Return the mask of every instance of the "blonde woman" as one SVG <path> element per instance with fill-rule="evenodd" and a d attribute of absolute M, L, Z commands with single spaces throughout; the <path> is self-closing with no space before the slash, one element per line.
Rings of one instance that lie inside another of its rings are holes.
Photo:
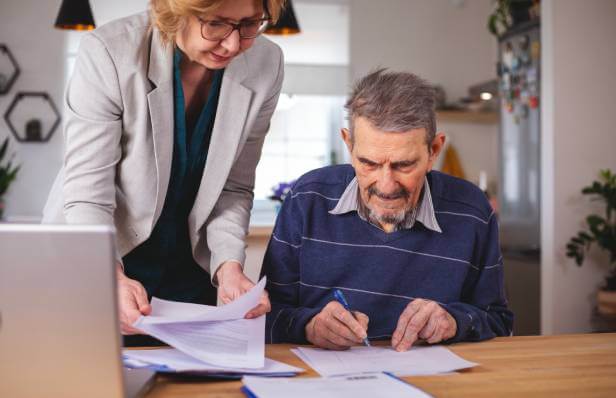
<path fill-rule="evenodd" d="M 122 333 L 139 334 L 132 324 L 139 316 L 150 313 L 149 297 L 154 296 L 172 300 L 215 305 L 217 295 L 225 304 L 246 292 L 253 284 L 244 274 L 245 240 L 252 203 L 255 172 L 264 138 L 279 95 L 283 78 L 283 61 L 280 49 L 259 34 L 279 16 L 285 0 L 151 0 L 149 12 L 114 21 L 84 36 L 65 98 L 65 161 L 45 210 L 45 220 L 75 224 L 114 224 L 117 231 L 117 275 Z M 259 305 L 246 314 L 247 318 L 259 316 L 270 310 L 270 303 L 265 293 Z"/>

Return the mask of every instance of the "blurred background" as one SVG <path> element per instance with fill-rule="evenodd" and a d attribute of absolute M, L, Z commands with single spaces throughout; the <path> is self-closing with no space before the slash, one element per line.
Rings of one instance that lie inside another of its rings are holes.
<path fill-rule="evenodd" d="M 516 316 L 515 334 L 542 334 L 614 330 L 615 318 L 606 311 L 598 311 L 598 297 L 605 291 L 604 278 L 610 275 L 610 260 L 605 250 L 592 249 L 581 268 L 567 254 L 567 244 L 584 226 L 588 212 L 602 213 L 603 208 L 582 195 L 581 189 L 597 179 L 600 169 L 616 169 L 613 99 L 615 94 L 616 34 L 616 2 L 610 0 L 506 1 L 483 0 L 293 0 L 292 7 L 299 32 L 285 35 L 266 35 L 282 47 L 285 57 L 285 82 L 257 170 L 255 197 L 248 247 L 248 273 L 255 278 L 276 216 L 277 201 L 270 198 L 276 185 L 294 180 L 311 169 L 349 160 L 338 131 L 347 124 L 343 106 L 353 81 L 378 67 L 415 72 L 438 87 L 438 129 L 447 135 L 447 146 L 436 168 L 473 182 L 486 192 L 499 217 L 509 299 Z M 54 178 L 62 163 L 62 94 L 73 67 L 82 31 L 54 29 L 62 1 L 0 0 L 0 115 L 0 144 L 8 138 L 8 148 L 0 159 L 0 172 L 10 162 L 21 167 L 5 193 L 0 179 L 0 206 L 3 222 L 37 222 Z M 89 0 L 90 9 L 96 26 L 147 9 L 147 0 Z"/>

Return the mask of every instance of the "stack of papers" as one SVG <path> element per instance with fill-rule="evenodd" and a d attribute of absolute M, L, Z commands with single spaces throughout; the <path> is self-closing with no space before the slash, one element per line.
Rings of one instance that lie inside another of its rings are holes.
<path fill-rule="evenodd" d="M 198 373 L 202 375 L 238 377 L 245 374 L 255 374 L 267 376 L 291 376 L 305 370 L 265 358 L 264 349 L 265 315 L 255 319 L 244 319 L 245 314 L 258 304 L 266 282 L 265 277 L 247 293 L 230 303 L 220 307 L 168 301 L 153 298 L 151 315 L 139 318 L 133 325 L 175 348 L 150 350 L 126 350 L 122 353 L 125 366 L 135 368 L 148 368 L 162 372 Z"/>
<path fill-rule="evenodd" d="M 388 372 L 398 376 L 428 375 L 451 372 L 457 370 L 473 367 L 477 364 L 463 359 L 446 348 L 441 346 L 419 347 L 413 347 L 405 352 L 398 352 L 390 347 L 363 347 L 357 346 L 345 351 L 333 351 L 316 348 L 308 348 L 300 347 L 290 350 L 322 376 L 328 376 L 372 372 Z"/>
<path fill-rule="evenodd" d="M 178 372 L 208 376 L 223 377 L 240 377 L 244 375 L 277 376 L 293 376 L 305 370 L 266 358 L 264 367 L 258 369 L 250 368 L 230 368 L 209 364 L 194 358 L 175 349 L 170 348 L 168 349 L 128 350 L 123 350 L 123 357 L 124 363 L 127 367 L 136 368 L 146 368 L 166 373 L 174 373 Z"/>
<path fill-rule="evenodd" d="M 249 397 L 262 397 L 274 398 L 278 397 L 311 398 L 358 398 L 387 397 L 410 398 L 429 398 L 430 395 L 407 383 L 390 375 L 381 373 L 352 375 L 339 377 L 316 378 L 280 379 L 274 380 L 247 376 L 242 379 L 244 386 L 241 390 Z"/>

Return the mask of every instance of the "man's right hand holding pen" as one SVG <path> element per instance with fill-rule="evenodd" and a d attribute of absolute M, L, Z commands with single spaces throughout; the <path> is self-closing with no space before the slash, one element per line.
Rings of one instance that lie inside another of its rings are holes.
<path fill-rule="evenodd" d="M 348 311 L 338 300 L 333 300 L 326 305 L 321 312 L 314 316 L 307 324 L 305 328 L 307 340 L 314 345 L 324 348 L 335 350 L 344 350 L 356 345 L 362 345 L 367 337 L 367 332 L 369 320 L 368 316 L 358 311 Z"/>

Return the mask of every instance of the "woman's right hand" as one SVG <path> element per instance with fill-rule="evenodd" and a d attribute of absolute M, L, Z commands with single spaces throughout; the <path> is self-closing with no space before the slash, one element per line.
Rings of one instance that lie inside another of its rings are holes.
<path fill-rule="evenodd" d="M 137 334 L 146 334 L 140 330 L 133 327 L 132 324 L 142 315 L 149 315 L 151 312 L 151 306 L 148 301 L 146 290 L 140 282 L 129 278 L 123 272 L 122 268 L 118 263 L 117 268 L 117 279 L 118 295 L 119 315 L 121 330 L 122 334 L 126 335 Z"/>

